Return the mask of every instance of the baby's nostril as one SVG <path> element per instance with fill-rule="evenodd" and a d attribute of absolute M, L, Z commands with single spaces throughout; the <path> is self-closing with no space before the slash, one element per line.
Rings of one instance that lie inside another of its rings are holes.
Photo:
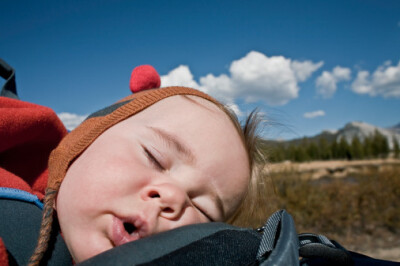
<path fill-rule="evenodd" d="M 152 198 L 160 198 L 160 196 L 157 192 L 153 191 L 152 190 L 149 194 L 149 197 Z"/>
<path fill-rule="evenodd" d="M 123 224 L 125 229 L 128 233 L 129 234 L 133 233 L 137 228 L 132 224 L 130 223 L 125 223 Z"/>

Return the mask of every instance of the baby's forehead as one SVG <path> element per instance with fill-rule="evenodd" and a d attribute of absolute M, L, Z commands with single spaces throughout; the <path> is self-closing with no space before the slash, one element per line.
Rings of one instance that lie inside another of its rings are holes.
<path fill-rule="evenodd" d="M 222 127 L 227 127 L 234 132 L 235 132 L 241 141 L 243 146 L 245 146 L 245 143 L 241 125 L 236 115 L 233 110 L 226 106 L 218 102 L 211 101 L 201 97 L 193 95 L 176 95 L 171 97 L 165 98 L 158 103 L 163 103 L 164 107 L 162 111 L 167 112 L 170 106 L 174 106 L 180 113 L 180 105 L 185 104 L 194 108 L 183 108 L 186 116 L 191 116 L 190 110 L 204 112 L 207 117 L 211 120 L 217 121 L 217 124 Z"/>
<path fill-rule="evenodd" d="M 218 112 L 216 113 L 222 112 L 221 108 L 216 105 L 216 104 L 205 99 L 197 96 L 189 95 L 180 95 L 182 98 L 196 105 L 206 109 L 212 112 Z"/>
<path fill-rule="evenodd" d="M 174 106 L 179 109 L 179 106 L 184 105 L 189 106 L 189 108 L 185 108 L 186 115 L 190 115 L 191 110 L 202 111 L 206 112 L 208 116 L 215 118 L 225 119 L 229 120 L 229 116 L 226 113 L 225 108 L 222 104 L 218 105 L 215 103 L 201 97 L 196 96 L 192 95 L 177 95 L 163 99 L 160 103 L 167 103 Z"/>

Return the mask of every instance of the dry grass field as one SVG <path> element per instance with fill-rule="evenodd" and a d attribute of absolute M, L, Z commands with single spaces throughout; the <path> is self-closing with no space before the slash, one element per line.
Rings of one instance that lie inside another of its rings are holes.
<path fill-rule="evenodd" d="M 239 224 L 255 227 L 261 225 L 273 211 L 284 208 L 293 215 L 298 233 L 309 232 L 323 234 L 336 240 L 348 249 L 377 258 L 400 261 L 400 160 L 387 159 L 385 160 L 338 161 L 332 161 L 301 163 L 292 163 L 288 162 L 268 165 L 262 180 L 260 194 L 257 202 L 252 204 L 252 208 L 247 208 L 248 212 L 240 217 Z"/>

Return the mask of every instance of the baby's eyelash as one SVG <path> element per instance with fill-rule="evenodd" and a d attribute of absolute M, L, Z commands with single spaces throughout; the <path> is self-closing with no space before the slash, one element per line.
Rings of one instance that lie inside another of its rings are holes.
<path fill-rule="evenodd" d="M 143 150 L 144 150 L 146 156 L 150 162 L 151 163 L 157 168 L 160 170 L 164 170 L 164 168 L 161 164 L 155 157 L 147 148 L 143 146 Z"/>
<path fill-rule="evenodd" d="M 192 205 L 201 212 L 210 222 L 214 222 L 214 220 L 209 216 L 211 215 L 209 215 L 204 211 L 202 209 L 195 205 Z"/>

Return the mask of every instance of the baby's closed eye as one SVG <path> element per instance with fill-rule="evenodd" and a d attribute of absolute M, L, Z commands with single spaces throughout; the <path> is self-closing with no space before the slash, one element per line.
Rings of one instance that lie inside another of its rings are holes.
<path fill-rule="evenodd" d="M 150 163 L 156 168 L 161 171 L 165 170 L 165 168 L 160 161 L 160 159 L 157 159 L 156 155 L 152 154 L 155 152 L 151 152 L 150 149 L 149 149 L 144 146 L 142 146 L 144 153 Z"/>

